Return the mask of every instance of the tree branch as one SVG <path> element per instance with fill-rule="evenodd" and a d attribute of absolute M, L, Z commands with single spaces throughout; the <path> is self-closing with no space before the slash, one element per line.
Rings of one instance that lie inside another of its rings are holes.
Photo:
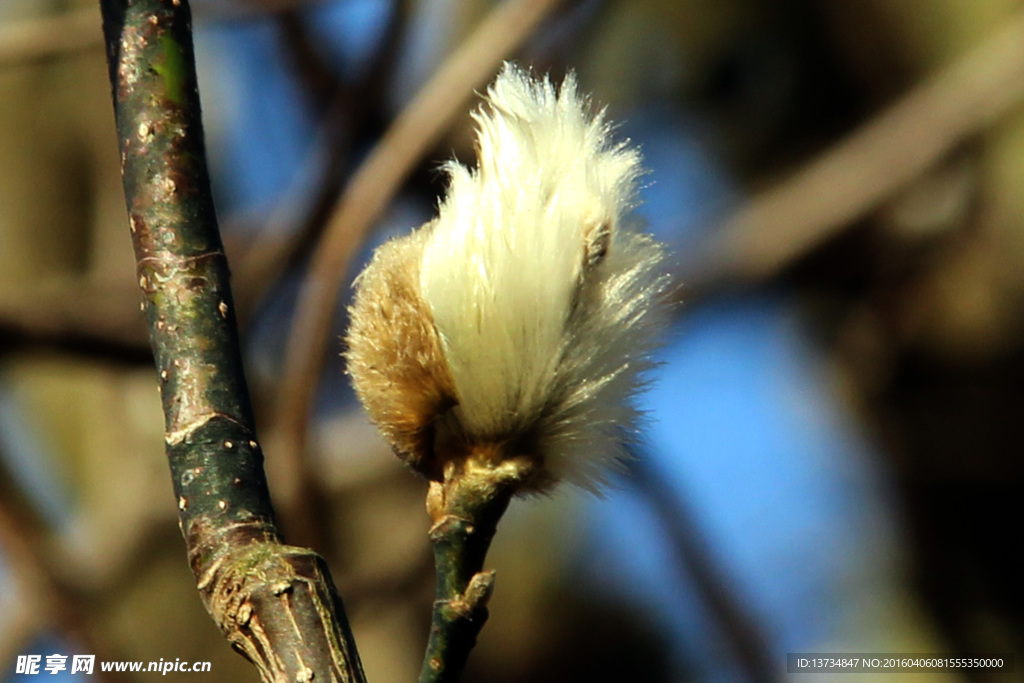
<path fill-rule="evenodd" d="M 187 0 L 101 0 L 128 212 L 142 298 L 159 376 L 165 419 L 165 443 L 189 559 L 206 608 L 232 645 L 257 665 L 263 681 L 363 681 L 363 675 L 344 611 L 323 560 L 312 551 L 283 545 L 274 520 L 244 376 L 228 272 L 215 215 L 205 155 Z"/>
<path fill-rule="evenodd" d="M 731 648 L 748 681 L 759 683 L 770 683 L 778 678 L 764 624 L 744 602 L 724 568 L 715 558 L 698 523 L 680 492 L 674 489 L 655 465 L 650 453 L 639 447 L 633 446 L 634 457 L 628 464 L 631 485 L 641 494 L 662 523 L 676 561 L 681 583 L 691 582 Z"/>
<path fill-rule="evenodd" d="M 129 282 L 123 287 L 98 287 L 81 277 L 57 282 L 32 282 L 22 286 L 6 287 L 0 294 L 0 337 L 59 346 L 83 352 L 105 352 L 108 357 L 139 362 L 148 351 L 145 329 L 134 310 L 137 300 Z"/>
<path fill-rule="evenodd" d="M 281 454 L 294 462 L 287 470 L 296 478 L 275 489 L 285 501 L 285 509 L 297 518 L 301 527 L 307 515 L 301 509 L 302 491 L 311 486 L 305 460 L 307 426 L 331 336 L 330 329 L 340 290 L 358 246 L 397 191 L 415 162 L 426 152 L 464 107 L 474 88 L 483 84 L 495 71 L 501 62 L 531 34 L 538 24 L 556 8 L 561 0 L 507 0 L 497 5 L 402 112 L 353 177 L 336 206 L 324 234 L 318 244 L 303 285 L 288 342 L 275 430 L 280 436 Z"/>
<path fill-rule="evenodd" d="M 49 628 L 67 635 L 101 659 L 109 659 L 112 650 L 93 623 L 95 611 L 87 608 L 89 596 L 64 581 L 53 553 L 46 547 L 52 536 L 50 527 L 17 482 L 16 478 L 7 465 L 8 455 L 0 451 L 0 548 L 18 589 L 15 593 L 33 607 L 15 615 L 14 629 L 1 633 L 0 642 L 17 641 L 21 635 L 26 642 L 10 642 L 14 646 L 26 646 L 28 639 L 44 628 Z M 0 647 L 0 661 L 9 661 L 4 655 L 4 648 Z M 97 672 L 101 680 L 109 680 L 109 676 Z"/>
<path fill-rule="evenodd" d="M 409 22 L 411 0 L 394 0 L 385 29 L 372 62 L 365 70 L 358 84 L 351 86 L 337 81 L 329 102 L 325 106 L 309 152 L 284 195 L 246 251 L 244 260 L 235 266 L 234 275 L 240 296 L 246 297 L 239 304 L 242 317 L 256 309 L 267 293 L 278 284 L 287 270 L 299 266 L 307 260 L 329 221 L 332 210 L 347 181 L 347 164 L 353 138 L 377 110 L 398 53 L 398 46 Z"/>
<path fill-rule="evenodd" d="M 685 282 L 687 299 L 693 289 L 713 288 L 724 283 L 745 283 L 766 280 L 887 199 L 969 137 L 977 135 L 1018 105 L 1024 96 L 1024 12 L 1019 12 L 985 42 L 930 76 L 887 109 L 806 164 L 783 182 L 759 195 L 729 217 L 709 239 L 686 255 L 678 281 Z"/>
<path fill-rule="evenodd" d="M 98 47 L 102 44 L 98 28 L 98 17 L 95 7 L 87 9 L 73 10 L 52 15 L 0 24 L 0 67 L 52 57 Z"/>
<path fill-rule="evenodd" d="M 515 492 L 515 486 L 490 476 L 480 476 L 460 471 L 453 476 L 450 470 L 441 482 L 431 481 L 426 506 L 434 522 L 429 535 L 434 552 L 436 576 L 435 598 L 429 639 L 418 683 L 458 683 L 479 633 L 488 619 L 487 603 L 493 590 L 495 571 L 482 571 L 483 564 L 501 518 Z"/>

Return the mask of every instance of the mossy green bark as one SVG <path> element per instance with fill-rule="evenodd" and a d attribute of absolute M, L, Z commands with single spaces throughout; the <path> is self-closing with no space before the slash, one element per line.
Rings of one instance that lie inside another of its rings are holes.
<path fill-rule="evenodd" d="M 232 644 L 256 664 L 264 681 L 363 681 L 363 676 L 343 609 L 323 560 L 312 551 L 283 545 L 276 527 L 243 369 L 228 270 L 216 220 L 205 154 L 187 0 L 101 0 L 130 228 L 137 262 L 137 275 L 155 359 L 165 418 L 166 447 L 181 524 L 197 585 L 208 610 Z"/>

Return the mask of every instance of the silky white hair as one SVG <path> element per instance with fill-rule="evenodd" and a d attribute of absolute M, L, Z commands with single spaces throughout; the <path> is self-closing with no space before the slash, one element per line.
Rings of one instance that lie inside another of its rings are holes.
<path fill-rule="evenodd" d="M 486 104 L 475 113 L 479 163 L 473 170 L 452 161 L 446 167 L 451 185 L 422 247 L 418 276 L 420 294 L 433 319 L 456 394 L 451 417 L 468 440 L 512 440 L 525 437 L 548 475 L 594 489 L 602 482 L 609 464 L 625 455 L 625 441 L 632 436 L 637 416 L 632 401 L 662 316 L 657 299 L 667 281 L 659 270 L 663 251 L 651 238 L 629 231 L 622 221 L 633 204 L 637 181 L 642 172 L 640 152 L 623 142 L 613 142 L 603 111 L 591 115 L 589 102 L 578 94 L 575 75 L 568 75 L 558 90 L 548 78 L 537 79 L 508 62 L 486 94 Z"/>

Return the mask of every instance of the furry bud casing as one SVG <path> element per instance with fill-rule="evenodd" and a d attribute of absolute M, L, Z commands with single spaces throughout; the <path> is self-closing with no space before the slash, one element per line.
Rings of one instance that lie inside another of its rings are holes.
<path fill-rule="evenodd" d="M 433 480 L 467 464 L 502 471 L 525 491 L 542 489 L 561 479 L 596 490 L 611 464 L 625 456 L 625 443 L 632 435 L 638 415 L 632 403 L 663 317 L 659 296 L 666 285 L 660 245 L 624 224 L 642 168 L 638 150 L 612 139 L 602 111 L 594 115 L 570 74 L 558 89 L 547 78 L 537 79 L 508 63 L 487 92 L 485 105 L 473 115 L 477 125 L 478 166 L 471 169 L 452 161 L 446 167 L 451 182 L 437 218 L 407 236 L 383 244 L 358 279 L 347 340 L 348 371 L 367 412 L 400 457 Z"/>

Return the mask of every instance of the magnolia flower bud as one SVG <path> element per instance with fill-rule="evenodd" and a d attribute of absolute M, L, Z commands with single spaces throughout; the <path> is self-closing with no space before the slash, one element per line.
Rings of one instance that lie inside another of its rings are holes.
<path fill-rule="evenodd" d="M 632 232 L 623 224 L 642 171 L 638 150 L 612 140 L 602 112 L 592 115 L 587 100 L 579 96 L 573 74 L 557 89 L 548 79 L 538 80 L 507 63 L 486 94 L 486 105 L 472 115 L 477 125 L 478 167 L 472 170 L 453 161 L 445 166 L 451 182 L 437 218 L 407 236 L 383 244 L 357 280 L 346 354 L 355 389 L 369 414 L 400 457 L 433 480 L 441 481 L 452 468 L 498 471 L 520 491 L 540 490 L 561 479 L 596 490 L 610 465 L 624 456 L 638 416 L 631 402 L 663 315 L 657 300 L 668 279 L 660 272 L 662 249 L 648 236 Z"/>

